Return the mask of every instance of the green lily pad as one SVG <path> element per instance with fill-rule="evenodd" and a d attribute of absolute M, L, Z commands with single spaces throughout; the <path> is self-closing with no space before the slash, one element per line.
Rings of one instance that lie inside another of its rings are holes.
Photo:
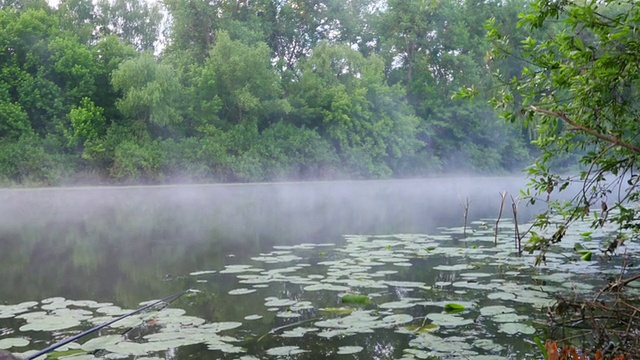
<path fill-rule="evenodd" d="M 465 310 L 465 307 L 462 305 L 454 303 L 447 303 L 444 308 L 446 312 L 450 313 L 454 313 L 461 312 Z"/>
<path fill-rule="evenodd" d="M 370 300 L 369 296 L 361 294 L 347 294 L 343 296 L 342 295 L 341 302 L 347 304 L 367 304 L 371 301 Z"/>

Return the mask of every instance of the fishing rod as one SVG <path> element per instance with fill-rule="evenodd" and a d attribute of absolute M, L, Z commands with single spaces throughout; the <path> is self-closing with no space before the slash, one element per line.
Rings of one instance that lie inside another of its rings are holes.
<path fill-rule="evenodd" d="M 191 288 L 171 295 L 147 305 L 104 323 L 54 344 L 36 353 L 25 358 L 25 360 L 33 360 L 71 342 L 104 328 L 116 322 L 133 315 L 137 314 L 157 305 L 161 303 L 170 302 L 176 300 L 185 294 L 192 291 Z"/>

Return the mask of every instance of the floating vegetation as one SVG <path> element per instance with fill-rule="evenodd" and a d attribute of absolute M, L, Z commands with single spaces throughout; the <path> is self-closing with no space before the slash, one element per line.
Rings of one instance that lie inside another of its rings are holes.
<path fill-rule="evenodd" d="M 347 295 L 343 295 L 341 299 L 342 303 L 347 304 L 367 304 L 371 301 L 368 295 L 358 294 L 345 294 Z"/>
<path fill-rule="evenodd" d="M 599 270 L 597 261 L 577 261 L 594 259 L 596 252 L 577 245 L 585 236 L 566 234 L 570 244 L 562 257 L 548 254 L 545 269 L 531 269 L 535 256 L 516 257 L 512 237 L 513 225 L 503 218 L 499 228 L 510 235 L 498 236 L 498 244 L 494 246 L 493 221 L 470 222 L 464 242 L 460 240 L 463 228 L 446 229 L 446 234 L 434 235 L 414 234 L 345 236 L 344 244 L 306 244 L 274 247 L 272 251 L 254 256 L 244 264 L 230 264 L 223 268 L 190 272 L 193 277 L 206 277 L 206 283 L 196 283 L 201 293 L 194 296 L 215 296 L 218 306 L 227 306 L 205 319 L 191 310 L 171 307 L 134 316 L 114 324 L 98 337 L 81 341 L 56 353 L 70 359 L 94 359 L 96 351 L 108 358 L 139 359 L 164 358 L 167 350 L 199 344 L 216 353 L 215 358 L 256 359 L 265 354 L 274 357 L 292 357 L 309 352 L 325 351 L 317 356 L 351 355 L 371 359 L 375 350 L 363 345 L 376 336 L 395 339 L 388 351 L 402 353 L 404 359 L 424 359 L 435 356 L 457 359 L 473 359 L 528 358 L 536 351 L 530 340 L 539 330 L 534 317 L 556 301 L 555 295 L 583 293 L 594 290 L 588 276 Z M 17 323 L 15 334 L 0 336 L 0 349 L 23 350 L 45 334 L 71 334 L 96 324 L 105 322 L 130 311 L 113 304 L 88 300 L 76 301 L 57 297 L 11 305 L 0 305 L 0 318 Z M 589 233 L 590 246 L 596 247 L 597 234 Z M 575 261 L 567 266 L 567 256 Z M 628 246 L 627 251 L 638 251 Z"/>

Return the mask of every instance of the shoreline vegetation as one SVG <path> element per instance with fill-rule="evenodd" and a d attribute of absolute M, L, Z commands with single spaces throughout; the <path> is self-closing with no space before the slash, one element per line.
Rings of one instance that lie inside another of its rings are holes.
<path fill-rule="evenodd" d="M 538 254 L 535 265 L 544 265 L 546 253 L 555 251 L 572 225 L 594 215 L 591 228 L 616 227 L 606 248 L 638 239 L 640 232 L 639 122 L 640 54 L 636 33 L 640 22 L 640 3 L 621 0 L 593 1 L 510 0 L 506 1 L 344 0 L 310 1 L 224 1 L 166 0 L 158 2 L 119 0 L 62 0 L 54 7 L 44 0 L 0 0 L 0 186 L 56 186 L 97 182 L 107 184 L 156 184 L 165 182 L 256 183 L 294 179 L 392 179 L 463 173 L 485 174 L 508 173 L 525 168 L 531 182 L 520 198 L 511 200 L 514 214 L 520 202 L 545 206 L 536 221 L 523 247 Z M 640 343 L 636 302 L 617 300 L 622 310 L 582 301 L 579 310 L 594 309 L 591 345 L 601 349 L 605 342 L 614 342 L 616 353 L 634 357 L 632 344 Z M 582 189 L 568 202 L 558 200 L 557 194 L 577 185 Z M 607 290 L 621 291 L 629 285 L 622 272 Z M 626 317 L 631 317 L 622 333 L 614 328 Z M 547 359 L 580 357 L 547 353 Z M 616 325 L 601 321 L 602 317 L 619 319 Z M 577 310 L 578 304 L 564 301 L 569 310 Z"/>
<path fill-rule="evenodd" d="M 435 3 L 390 1 L 384 6 L 370 0 L 311 2 L 306 1 L 258 2 L 238 6 L 232 0 L 208 4 L 185 0 L 156 2 L 113 0 L 63 0 L 54 8 L 43 0 L 11 1 L 0 1 L 0 38 L 4 51 L 0 60 L 0 184 L 50 186 L 101 182 L 123 184 L 175 182 L 259 182 L 289 179 L 373 179 L 419 177 L 450 173 L 506 174 L 529 165 L 538 152 L 531 142 L 534 135 L 521 125 L 507 124 L 493 111 L 487 97 L 471 101 L 451 99 L 460 87 L 471 86 L 494 87 L 493 69 L 517 73 L 523 65 L 500 60 L 487 67 L 486 56 L 490 44 L 485 38 L 484 21 L 497 14 L 506 28 L 516 31 L 517 15 L 527 1 L 470 3 L 449 1 Z"/>

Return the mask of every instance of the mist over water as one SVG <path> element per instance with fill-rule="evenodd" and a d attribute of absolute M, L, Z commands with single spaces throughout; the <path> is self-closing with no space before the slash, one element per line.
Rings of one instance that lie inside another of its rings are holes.
<path fill-rule="evenodd" d="M 0 270 L 0 297 L 3 301 L 16 302 L 56 296 L 98 299 L 133 306 L 139 301 L 173 291 L 165 278 L 183 275 L 196 270 L 219 267 L 230 261 L 239 262 L 278 245 L 308 243 L 340 243 L 344 234 L 430 233 L 442 226 L 463 226 L 463 201 L 470 199 L 469 220 L 497 216 L 500 200 L 499 191 L 506 190 L 515 195 L 526 181 L 517 177 L 476 178 L 470 177 L 417 180 L 287 183 L 231 185 L 13 190 L 0 190 L 0 246 L 4 255 Z M 521 216 L 526 219 L 528 211 L 521 209 Z"/>

